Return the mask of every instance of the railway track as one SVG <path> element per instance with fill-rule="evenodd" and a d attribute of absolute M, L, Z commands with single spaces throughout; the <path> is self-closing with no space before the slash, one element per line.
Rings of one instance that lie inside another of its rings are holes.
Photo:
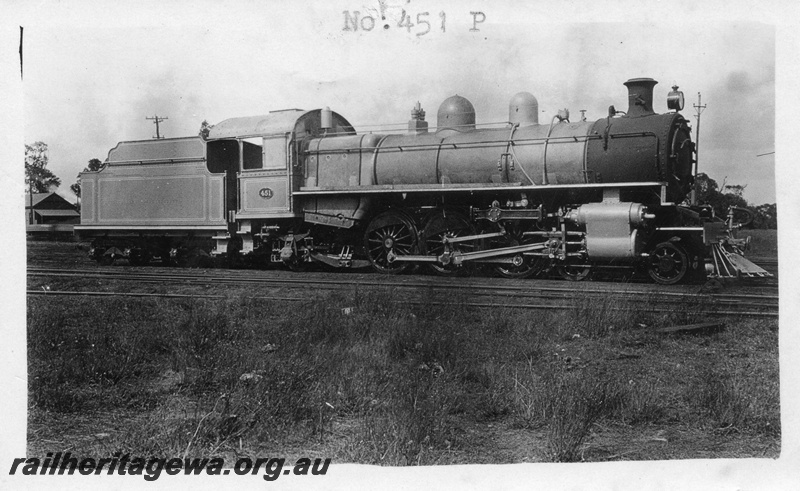
<path fill-rule="evenodd" d="M 713 293 L 699 291 L 699 286 L 665 286 L 648 284 L 592 283 L 576 283 L 547 280 L 512 280 L 492 278 L 450 278 L 415 276 L 385 276 L 358 273 L 344 274 L 306 273 L 300 275 L 286 271 L 180 270 L 161 268 L 66 269 L 34 266 L 28 269 L 28 278 L 78 279 L 176 287 L 243 287 L 249 289 L 248 297 L 288 301 L 308 301 L 310 292 L 352 290 L 355 286 L 391 289 L 396 301 L 406 303 L 446 304 L 456 299 L 465 306 L 540 309 L 573 308 L 588 299 L 613 298 L 623 304 L 641 306 L 649 310 L 667 312 L 688 306 L 700 313 L 757 317 L 776 317 L 778 313 L 778 294 L 775 288 L 769 287 Z M 70 291 L 30 290 L 29 295 L 115 295 L 210 298 L 231 298 L 223 293 L 130 292 L 92 291 L 82 289 Z"/>

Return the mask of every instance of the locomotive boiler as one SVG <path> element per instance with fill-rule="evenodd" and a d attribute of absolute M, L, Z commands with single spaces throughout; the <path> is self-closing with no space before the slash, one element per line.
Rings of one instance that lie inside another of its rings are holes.
<path fill-rule="evenodd" d="M 669 112 L 658 114 L 653 110 L 653 79 L 628 79 L 628 109 L 624 112 L 611 107 L 606 117 L 593 121 L 571 121 L 567 110 L 540 124 L 537 98 L 523 91 L 511 99 L 507 124 L 479 128 L 473 104 L 457 94 L 440 104 L 436 127 L 429 127 L 419 103 L 413 108 L 407 130 L 401 134 L 386 132 L 358 134 L 345 118 L 329 109 L 276 111 L 264 116 L 228 119 L 214 126 L 205 137 L 121 143 L 111 151 L 103 170 L 80 174 L 85 196 L 79 235 L 93 239 L 92 256 L 107 263 L 121 257 L 143 264 L 156 257 L 166 262 L 284 264 L 295 270 L 314 262 L 334 267 L 370 266 L 383 273 L 399 273 L 424 264 L 441 274 L 459 274 L 473 264 L 491 268 L 506 277 L 526 277 L 553 270 L 571 280 L 583 279 L 598 268 L 620 267 L 646 270 L 657 283 L 671 284 L 693 277 L 768 274 L 742 257 L 743 240 L 735 238 L 733 218 L 715 218 L 709 208 L 680 205 L 693 185 L 694 146 L 682 110 L 682 95 L 674 86 L 669 98 Z"/>

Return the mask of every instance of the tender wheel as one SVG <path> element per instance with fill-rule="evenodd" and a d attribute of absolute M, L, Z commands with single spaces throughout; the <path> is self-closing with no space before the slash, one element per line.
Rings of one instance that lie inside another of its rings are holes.
<path fill-rule="evenodd" d="M 151 258 L 150 254 L 146 250 L 140 249 L 133 249 L 130 254 L 129 261 L 130 265 L 135 266 L 144 266 L 149 265 Z"/>
<path fill-rule="evenodd" d="M 205 254 L 200 256 L 198 263 L 199 268 L 210 269 L 215 268 L 216 265 L 214 260 L 209 254 Z"/>
<path fill-rule="evenodd" d="M 392 274 L 398 274 L 409 270 L 414 264 L 407 262 L 388 262 L 388 256 L 391 251 L 398 255 L 408 255 L 415 254 L 418 249 L 418 233 L 412 219 L 402 212 L 395 210 L 390 210 L 375 217 L 368 226 L 364 238 L 364 246 L 369 260 L 374 269 L 381 273 Z"/>
<path fill-rule="evenodd" d="M 185 268 L 208 268 L 213 267 L 213 261 L 207 252 L 197 248 L 187 251 L 183 251 L 183 254 L 179 253 L 178 260 L 178 266 Z"/>
<path fill-rule="evenodd" d="M 161 264 L 165 267 L 173 267 L 178 265 L 175 259 L 171 257 L 170 252 L 171 252 L 170 248 L 165 248 L 160 251 Z"/>
<path fill-rule="evenodd" d="M 668 285 L 678 283 L 685 277 L 689 267 L 689 259 L 683 247 L 672 242 L 664 242 L 657 245 L 650 254 L 648 273 L 655 282 Z"/>
<path fill-rule="evenodd" d="M 587 266 L 585 259 L 567 258 L 564 263 L 558 265 L 558 273 L 563 278 L 570 281 L 581 281 L 587 278 L 591 272 L 591 267 Z"/>
<path fill-rule="evenodd" d="M 112 254 L 104 254 L 104 255 L 100 257 L 99 261 L 98 261 L 100 265 L 105 266 L 111 266 L 115 261 L 115 256 L 112 252 Z"/>
<path fill-rule="evenodd" d="M 460 214 L 455 212 L 438 210 L 428 218 L 421 233 L 424 251 L 427 255 L 440 256 L 446 250 L 442 241 L 445 237 L 452 238 L 469 235 L 475 235 L 475 230 L 467 218 Z M 447 265 L 436 263 L 429 263 L 429 267 L 437 274 L 445 276 L 452 276 L 463 272 L 465 267 L 451 264 Z M 478 248 L 477 240 L 453 244 L 453 250 L 461 252 L 472 252 Z"/>

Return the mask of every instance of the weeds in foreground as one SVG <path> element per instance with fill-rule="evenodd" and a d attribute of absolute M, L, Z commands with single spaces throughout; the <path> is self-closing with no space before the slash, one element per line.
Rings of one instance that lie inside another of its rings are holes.
<path fill-rule="evenodd" d="M 613 296 L 605 295 L 600 297 L 592 296 L 582 296 L 575 300 L 575 308 L 564 312 L 564 324 L 573 326 L 573 332 L 592 338 L 602 338 L 614 331 L 619 332 L 633 327 L 635 310 L 630 305 Z"/>
<path fill-rule="evenodd" d="M 664 423 L 668 408 L 686 423 L 778 435 L 780 430 L 776 369 L 769 354 L 777 343 L 774 330 L 752 347 L 748 362 L 758 362 L 757 377 L 750 377 L 737 359 L 712 367 L 699 357 L 693 362 L 702 370 L 692 384 L 676 384 L 684 372 L 670 372 L 673 363 L 658 364 L 696 345 L 690 338 L 665 341 L 647 329 L 692 316 L 693 305 L 681 305 L 668 316 L 653 315 L 619 297 L 578 297 L 573 311 L 534 312 L 510 309 L 480 310 L 466 308 L 456 297 L 451 306 L 399 304 L 391 290 L 357 290 L 323 296 L 301 308 L 276 302 L 233 300 L 215 302 L 114 299 L 70 301 L 30 299 L 29 314 L 30 406 L 58 413 L 145 409 L 144 416 L 121 437 L 118 447 L 134 453 L 209 455 L 292 442 L 310 445 L 337 440 L 344 424 L 347 430 L 337 451 L 338 460 L 386 465 L 446 464 L 470 442 L 464 428 L 499 421 L 543 436 L 541 458 L 556 461 L 580 461 L 600 421 L 605 425 L 642 426 Z M 715 339 L 711 342 L 737 347 L 760 331 Z"/>
<path fill-rule="evenodd" d="M 94 408 L 103 400 L 127 406 L 149 406 L 152 401 L 144 395 L 137 395 L 134 385 L 134 381 L 153 375 L 155 369 L 149 361 L 161 351 L 163 335 L 152 323 L 139 324 L 132 318 L 140 304 L 113 299 L 85 316 L 78 314 L 78 309 L 52 305 L 42 302 L 29 308 L 28 315 L 29 334 L 28 343 L 30 394 L 31 403 L 39 408 L 61 412 L 76 412 Z"/>
<path fill-rule="evenodd" d="M 780 420 L 777 416 L 777 408 L 779 404 L 779 394 L 776 386 L 765 381 L 760 381 L 745 377 L 735 369 L 724 370 L 716 364 L 703 370 L 689 387 L 686 398 L 695 401 L 700 411 L 708 415 L 716 428 L 725 431 L 743 431 L 752 429 L 775 435 L 780 433 Z"/>
<path fill-rule="evenodd" d="M 555 362 L 537 365 L 529 364 L 514 376 L 514 390 L 515 414 L 520 425 L 529 428 L 546 427 L 547 443 L 546 459 L 557 462 L 570 462 L 581 460 L 582 448 L 590 434 L 593 425 L 603 418 L 614 419 L 624 424 L 653 422 L 661 417 L 661 412 L 656 410 L 650 395 L 635 387 L 632 381 L 623 374 L 610 376 L 588 369 L 571 369 Z"/>
<path fill-rule="evenodd" d="M 611 414 L 622 402 L 623 394 L 622 388 L 616 382 L 592 377 L 586 377 L 585 374 L 571 372 L 558 374 L 550 383 L 552 392 L 548 396 L 547 404 L 550 414 L 548 420 L 548 458 L 556 462 L 572 462 L 581 460 L 581 447 L 587 438 L 592 427 L 599 419 Z"/>
<path fill-rule="evenodd" d="M 346 455 L 354 461 L 386 465 L 417 465 L 436 464 L 442 451 L 449 449 L 455 437 L 451 421 L 451 415 L 460 395 L 454 392 L 448 376 L 417 369 L 406 374 L 396 373 L 391 387 L 378 399 L 373 400 L 371 409 L 365 413 L 363 423 L 345 449 Z"/>

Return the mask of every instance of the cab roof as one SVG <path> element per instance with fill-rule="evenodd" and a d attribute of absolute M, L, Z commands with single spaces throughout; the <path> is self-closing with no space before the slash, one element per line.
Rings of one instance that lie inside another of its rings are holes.
<path fill-rule="evenodd" d="M 255 137 L 277 137 L 293 132 L 300 136 L 304 136 L 309 133 L 315 136 L 320 130 L 320 109 L 305 111 L 298 109 L 287 109 L 289 110 L 273 111 L 266 115 L 226 119 L 212 127 L 209 132 L 207 139 L 212 140 Z M 337 113 L 333 112 L 333 125 L 337 134 L 354 134 L 355 132 L 347 120 Z"/>

